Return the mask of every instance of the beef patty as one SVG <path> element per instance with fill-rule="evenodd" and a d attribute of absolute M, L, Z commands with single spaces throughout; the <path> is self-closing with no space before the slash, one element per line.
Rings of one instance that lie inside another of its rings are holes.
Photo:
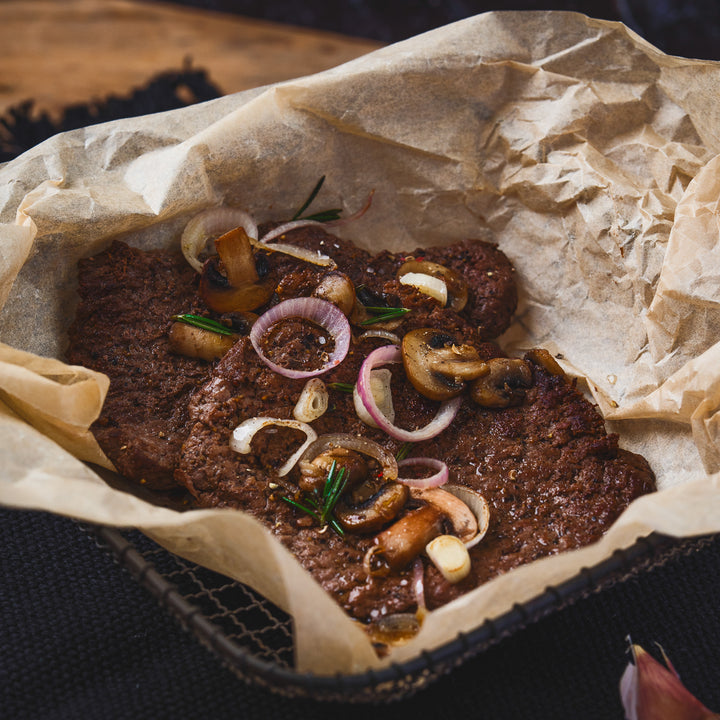
<path fill-rule="evenodd" d="M 112 383 L 101 416 L 91 430 L 122 474 L 160 489 L 174 482 L 187 489 L 200 507 L 239 507 L 261 520 L 353 618 L 368 623 L 393 614 L 417 610 L 412 564 L 387 574 L 368 573 L 367 554 L 374 544 L 374 534 L 336 534 L 285 500 L 298 488 L 298 468 L 281 480 L 276 471 L 300 440 L 297 432 L 272 427 L 256 434 L 249 454 L 238 454 L 228 444 L 233 429 L 246 419 L 261 416 L 290 419 L 306 380 L 286 378 L 262 363 L 247 337 L 241 337 L 222 359 L 212 363 L 171 354 L 166 337 L 172 316 L 183 311 L 209 315 L 198 295 L 196 276 L 177 252 L 142 252 L 116 242 L 107 252 L 80 263 L 80 307 L 70 334 L 69 360 L 107 373 Z M 412 445 L 411 456 L 438 458 L 447 464 L 452 482 L 479 491 L 490 505 L 491 519 L 488 535 L 470 551 L 472 572 L 462 581 L 451 585 L 426 558 L 423 563 L 426 604 L 432 609 L 501 573 L 536 558 L 597 540 L 632 499 L 653 489 L 654 477 L 645 459 L 620 449 L 617 437 L 606 433 L 601 415 L 568 378 L 533 352 L 525 358 L 531 379 L 520 405 L 498 408 L 481 407 L 465 396 L 454 422 L 438 436 Z M 508 327 L 517 302 L 513 267 L 494 245 L 467 240 L 441 248 L 417 249 L 408 255 L 450 267 L 465 277 L 469 287 L 467 307 L 456 312 L 396 279 L 396 270 L 408 257 L 383 252 L 373 256 L 315 226 L 288 233 L 284 241 L 329 254 L 357 287 L 388 304 L 411 309 L 396 332 L 401 335 L 414 328 L 440 328 L 472 346 L 483 360 L 504 356 L 493 340 Z M 339 366 L 321 376 L 330 389 L 329 410 L 311 423 L 318 435 L 339 431 L 362 436 L 397 454 L 402 444 L 358 419 L 351 395 L 343 390 L 354 384 L 367 353 L 388 341 L 364 336 L 357 326 L 349 353 Z M 278 253 L 257 252 L 257 265 L 276 285 L 275 301 L 310 294 L 327 270 Z M 418 393 L 398 365 L 393 367 L 392 391 L 398 427 L 421 427 L 432 419 L 440 404 Z M 281 332 L 273 356 L 277 363 L 293 351 L 293 345 Z M 408 513 L 418 504 L 411 500 L 401 513 Z"/>

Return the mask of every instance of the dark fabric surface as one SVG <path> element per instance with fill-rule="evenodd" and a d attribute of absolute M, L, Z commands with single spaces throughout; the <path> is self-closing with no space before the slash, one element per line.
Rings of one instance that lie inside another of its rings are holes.
<path fill-rule="evenodd" d="M 377 719 L 459 717 L 493 719 L 536 718 L 603 720 L 623 717 L 617 685 L 628 659 L 627 635 L 658 656 L 655 642 L 663 646 L 687 686 L 711 708 L 720 710 L 720 606 L 717 601 L 720 584 L 720 537 L 683 545 L 663 564 L 555 612 L 506 639 L 407 700 L 375 707 L 287 699 L 242 682 L 186 631 L 83 528 L 69 519 L 38 513 L 2 509 L 0 515 L 0 717 L 19 720 L 183 718 L 348 719 L 373 716 Z"/>
<path fill-rule="evenodd" d="M 305 0 L 301 3 L 287 0 L 174 0 L 179 4 L 316 28 L 387 42 L 395 42 L 449 23 L 484 12 L 496 10 L 560 10 L 580 12 L 592 17 L 622 22 L 660 49 L 670 54 L 709 59 L 720 59 L 720 4 L 715 0 L 447 0 L 443 2 L 436 0 L 343 0 Z"/>

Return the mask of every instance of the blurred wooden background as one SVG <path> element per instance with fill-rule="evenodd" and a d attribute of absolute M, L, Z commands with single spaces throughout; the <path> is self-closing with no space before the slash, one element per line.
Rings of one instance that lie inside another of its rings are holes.
<path fill-rule="evenodd" d="M 122 95 L 147 82 L 153 74 L 169 70 L 181 70 L 188 57 L 193 67 L 206 69 L 211 81 L 225 94 L 317 72 L 340 64 L 379 47 L 380 43 L 311 29 L 277 24 L 214 11 L 161 3 L 145 3 L 134 0 L 5 0 L 0 3 L 0 114 L 23 101 L 32 99 L 38 111 L 45 111 L 52 117 L 69 105 L 100 100 L 109 94 Z"/>

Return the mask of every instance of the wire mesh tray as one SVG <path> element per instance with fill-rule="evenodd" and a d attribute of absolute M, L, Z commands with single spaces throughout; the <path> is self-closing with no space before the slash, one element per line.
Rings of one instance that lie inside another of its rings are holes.
<path fill-rule="evenodd" d="M 642 538 L 628 549 L 616 551 L 610 558 L 563 583 L 552 587 L 525 604 L 517 604 L 505 615 L 485 623 L 470 633 L 459 633 L 455 639 L 410 661 L 378 670 L 349 675 L 319 676 L 293 670 L 293 618 L 247 586 L 171 554 L 138 531 L 120 531 L 104 527 L 94 529 L 101 544 L 173 615 L 241 679 L 288 697 L 342 702 L 377 703 L 407 698 L 497 642 L 548 614 L 592 593 L 666 561 L 694 541 L 683 541 L 659 535 Z"/>

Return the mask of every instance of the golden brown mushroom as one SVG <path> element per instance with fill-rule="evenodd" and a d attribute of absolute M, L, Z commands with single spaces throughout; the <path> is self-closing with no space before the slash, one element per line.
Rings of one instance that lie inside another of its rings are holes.
<path fill-rule="evenodd" d="M 218 238 L 215 243 L 219 258 L 213 257 L 207 260 L 203 266 L 200 284 L 200 293 L 208 307 L 218 313 L 253 310 L 268 302 L 274 291 L 274 283 L 269 280 L 261 281 L 258 274 L 249 238 L 243 228 L 238 227 Z"/>
<path fill-rule="evenodd" d="M 527 362 L 521 359 L 499 358 L 494 358 L 487 361 L 489 372 L 472 383 L 470 387 L 471 398 L 478 404 L 484 407 L 497 408 L 504 408 L 520 404 L 524 400 L 525 392 L 532 385 L 532 372 Z"/>
<path fill-rule="evenodd" d="M 460 394 L 468 381 L 481 377 L 490 371 L 486 362 L 480 359 L 478 351 L 470 345 L 459 343 L 453 335 L 434 328 L 419 328 L 404 335 L 401 346 L 403 363 L 407 377 L 420 393 L 433 400 L 447 400 Z"/>

